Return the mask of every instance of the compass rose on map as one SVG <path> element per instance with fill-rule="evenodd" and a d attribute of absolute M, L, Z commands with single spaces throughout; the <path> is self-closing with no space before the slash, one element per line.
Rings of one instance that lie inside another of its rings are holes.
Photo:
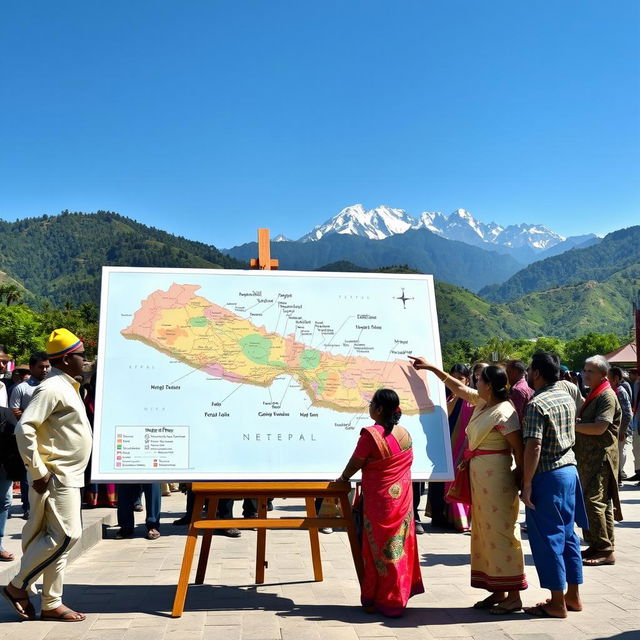
<path fill-rule="evenodd" d="M 405 294 L 405 290 L 403 287 L 401 296 L 396 297 L 395 299 L 401 300 L 403 304 L 403 308 L 407 309 L 406 308 L 406 303 L 408 300 L 412 300 L 415 298 L 411 297 L 406 297 Z"/>

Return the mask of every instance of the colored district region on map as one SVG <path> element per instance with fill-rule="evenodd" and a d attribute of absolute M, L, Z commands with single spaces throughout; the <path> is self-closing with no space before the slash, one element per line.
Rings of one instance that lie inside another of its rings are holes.
<path fill-rule="evenodd" d="M 279 375 L 291 375 L 309 396 L 312 405 L 342 412 L 357 413 L 366 410 L 369 401 L 379 387 L 393 388 L 399 395 L 403 414 L 422 414 L 433 410 L 425 379 L 414 370 L 408 361 L 396 360 L 385 362 L 372 360 L 361 356 L 346 356 L 315 349 L 296 340 L 294 336 L 283 336 L 260 327 L 243 317 L 196 294 L 200 286 L 174 284 L 166 291 L 157 290 L 146 298 L 134 315 L 131 325 L 121 332 L 125 338 L 140 341 L 192 367 L 231 382 L 268 387 Z"/>

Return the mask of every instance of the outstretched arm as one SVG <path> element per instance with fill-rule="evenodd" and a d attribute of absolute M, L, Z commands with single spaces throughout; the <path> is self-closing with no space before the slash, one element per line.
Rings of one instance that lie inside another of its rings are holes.
<path fill-rule="evenodd" d="M 449 389 L 458 396 L 467 400 L 473 404 L 477 404 L 477 392 L 473 389 L 467 386 L 459 380 L 451 376 L 423 358 L 414 356 L 408 356 L 414 369 L 417 370 L 425 370 L 433 372 L 445 385 Z"/>

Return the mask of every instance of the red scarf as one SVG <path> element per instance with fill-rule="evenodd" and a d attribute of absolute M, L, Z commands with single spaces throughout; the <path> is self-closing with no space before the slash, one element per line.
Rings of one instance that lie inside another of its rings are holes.
<path fill-rule="evenodd" d="M 581 417 L 585 409 L 590 402 L 594 400 L 603 392 L 607 389 L 611 388 L 609 381 L 605 378 L 601 384 L 596 388 L 590 391 L 584 402 L 583 406 L 581 407 L 579 417 Z"/>

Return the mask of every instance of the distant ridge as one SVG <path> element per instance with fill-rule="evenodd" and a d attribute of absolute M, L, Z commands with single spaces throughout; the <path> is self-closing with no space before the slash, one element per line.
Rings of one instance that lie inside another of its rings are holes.
<path fill-rule="evenodd" d="M 610 233 L 594 246 L 579 248 L 534 263 L 519 271 L 502 284 L 484 287 L 479 294 L 492 301 L 501 302 L 514 300 L 530 293 L 590 281 L 601 282 L 629 266 L 640 263 L 640 226 L 635 226 Z"/>
<path fill-rule="evenodd" d="M 271 248 L 272 256 L 280 261 L 280 268 L 292 270 L 315 270 L 329 263 L 347 260 L 371 270 L 400 263 L 420 272 L 433 274 L 436 279 L 476 290 L 488 284 L 503 281 L 516 272 L 521 265 L 510 256 L 441 237 L 424 228 L 420 228 L 389 236 L 379 241 L 351 234 L 332 234 L 313 242 L 273 242 Z M 257 254 L 257 244 L 253 241 L 224 251 L 237 260 L 246 261 Z"/>

